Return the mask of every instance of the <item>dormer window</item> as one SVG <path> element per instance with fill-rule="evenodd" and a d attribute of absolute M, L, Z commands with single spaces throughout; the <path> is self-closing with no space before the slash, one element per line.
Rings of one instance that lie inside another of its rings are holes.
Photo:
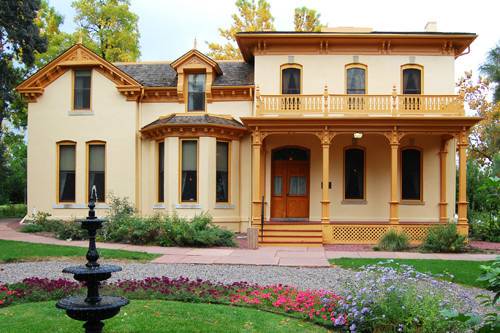
<path fill-rule="evenodd" d="M 403 66 L 402 75 L 402 80 L 403 94 L 422 94 L 422 70 L 420 66 L 414 65 Z"/>
<path fill-rule="evenodd" d="M 347 80 L 346 85 L 346 94 L 366 94 L 366 70 L 364 65 L 348 65 L 346 71 Z"/>
<path fill-rule="evenodd" d="M 188 74 L 188 80 L 187 111 L 205 111 L 205 88 L 206 74 L 202 73 L 198 73 L 196 74 Z"/>
<path fill-rule="evenodd" d="M 301 94 L 301 73 L 302 69 L 300 65 L 284 65 L 281 69 L 281 94 Z"/>
<path fill-rule="evenodd" d="M 91 88 L 91 70 L 74 70 L 74 77 L 73 110 L 90 110 Z"/>

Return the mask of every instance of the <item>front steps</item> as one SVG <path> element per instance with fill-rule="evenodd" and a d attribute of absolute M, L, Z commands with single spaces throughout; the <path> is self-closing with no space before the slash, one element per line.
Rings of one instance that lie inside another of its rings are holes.
<path fill-rule="evenodd" d="M 260 225 L 253 226 L 258 228 L 258 242 L 260 246 L 296 246 L 319 247 L 323 245 L 322 228 L 321 223 L 307 222 L 265 222 L 264 224 L 263 235 Z"/>

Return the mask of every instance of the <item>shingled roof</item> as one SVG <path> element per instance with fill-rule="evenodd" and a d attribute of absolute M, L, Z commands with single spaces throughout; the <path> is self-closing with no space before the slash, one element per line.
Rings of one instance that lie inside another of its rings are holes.
<path fill-rule="evenodd" d="M 232 118 L 219 117 L 211 115 L 185 115 L 181 115 L 173 114 L 173 115 L 166 117 L 158 119 L 147 125 L 142 128 L 142 130 L 147 130 L 163 125 L 219 125 L 233 127 L 239 129 L 245 129 L 245 126 Z"/>
<path fill-rule="evenodd" d="M 131 63 L 129 64 L 116 64 L 116 66 L 146 87 L 177 87 L 177 72 L 171 67 L 169 63 Z M 245 86 L 254 84 L 254 69 L 253 65 L 240 61 L 223 61 L 218 63 L 221 69 L 223 74 L 216 77 L 212 86 Z"/>

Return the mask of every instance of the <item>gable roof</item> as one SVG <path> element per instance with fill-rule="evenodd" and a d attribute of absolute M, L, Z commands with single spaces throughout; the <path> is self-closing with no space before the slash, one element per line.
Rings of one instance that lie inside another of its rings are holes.
<path fill-rule="evenodd" d="M 217 62 L 208 56 L 204 54 L 196 49 L 191 49 L 191 50 L 187 52 L 177 59 L 175 60 L 171 63 L 171 67 L 175 69 L 184 63 L 188 62 L 193 58 L 197 58 L 208 65 L 212 67 L 218 74 L 222 74 L 222 72 Z"/>
<path fill-rule="evenodd" d="M 118 63 L 116 66 L 146 87 L 177 87 L 177 72 L 172 68 L 170 63 L 166 62 L 164 63 Z M 254 65 L 240 61 L 222 61 L 218 63 L 222 73 L 221 75 L 217 75 L 212 86 L 250 86 L 254 84 Z"/>

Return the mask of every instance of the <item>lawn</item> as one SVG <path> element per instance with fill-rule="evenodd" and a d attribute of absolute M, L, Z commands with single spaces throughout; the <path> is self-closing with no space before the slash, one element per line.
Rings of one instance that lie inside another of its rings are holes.
<path fill-rule="evenodd" d="M 0 240 L 0 262 L 32 261 L 36 260 L 47 259 L 51 257 L 85 257 L 87 249 L 82 247 L 56 245 L 40 244 L 17 241 Z M 137 252 L 120 250 L 104 249 L 100 249 L 99 252 L 103 259 L 119 259 L 132 260 L 149 261 L 161 256 L 156 254 L 151 254 L 143 252 Z"/>
<path fill-rule="evenodd" d="M 486 287 L 482 282 L 478 282 L 477 279 L 481 273 L 480 266 L 483 265 L 490 265 L 493 261 L 473 261 L 451 260 L 412 259 L 391 259 L 394 263 L 411 265 L 418 271 L 423 273 L 440 274 L 451 274 L 455 277 L 452 279 L 446 279 L 455 283 L 482 288 Z M 330 259 L 330 263 L 345 268 L 358 269 L 365 265 L 370 265 L 382 261 L 387 261 L 387 259 L 377 258 L 370 259 L 358 258 L 341 258 L 339 259 Z"/>
<path fill-rule="evenodd" d="M 235 307 L 220 305 L 193 303 L 185 303 L 170 301 L 133 301 L 128 306 L 124 307 L 118 316 L 106 321 L 104 331 L 108 333 L 115 332 L 125 333 L 130 332 L 153 332 L 157 333 L 168 332 L 290 332 L 329 332 L 325 328 L 293 318 L 249 308 Z M 6 333 L 29 332 L 47 333 L 66 332 L 80 332 L 82 323 L 72 320 L 65 315 L 64 311 L 56 309 L 54 302 L 42 302 L 16 305 L 0 309 L 0 332 Z"/>

